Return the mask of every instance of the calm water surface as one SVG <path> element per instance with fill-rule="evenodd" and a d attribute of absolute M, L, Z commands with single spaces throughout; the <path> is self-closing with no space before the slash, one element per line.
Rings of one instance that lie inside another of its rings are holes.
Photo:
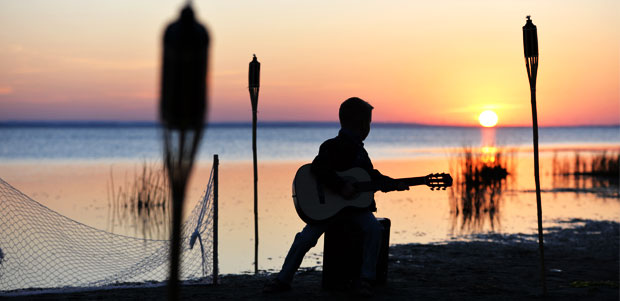
<path fill-rule="evenodd" d="M 161 133 L 157 126 L 149 124 L 14 124 L 0 124 L 0 160 L 42 160 L 50 159 L 55 160 L 160 159 L 162 152 Z M 490 143 L 499 147 L 530 147 L 532 140 L 532 130 L 526 127 L 488 129 L 484 130 L 476 127 L 441 127 L 389 124 L 375 124 L 365 143 L 373 159 L 397 158 L 407 158 L 431 155 L 437 150 L 456 148 L 467 146 L 477 147 L 482 143 Z M 339 125 L 316 123 L 282 124 L 259 124 L 258 133 L 258 155 L 260 160 L 308 160 L 314 157 L 321 142 L 336 135 Z M 224 160 L 233 161 L 251 160 L 251 127 L 246 124 L 216 124 L 208 128 L 201 142 L 199 157 L 208 160 L 216 153 Z M 620 145 L 620 127 L 556 127 L 540 129 L 540 145 Z"/>

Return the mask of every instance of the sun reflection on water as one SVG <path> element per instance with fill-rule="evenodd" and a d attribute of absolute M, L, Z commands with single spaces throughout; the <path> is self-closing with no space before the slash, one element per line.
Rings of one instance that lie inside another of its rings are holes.
<path fill-rule="evenodd" d="M 492 164 L 497 161 L 496 160 L 496 155 L 498 151 L 497 147 L 491 146 L 486 146 L 481 148 L 481 161 L 485 164 Z"/>

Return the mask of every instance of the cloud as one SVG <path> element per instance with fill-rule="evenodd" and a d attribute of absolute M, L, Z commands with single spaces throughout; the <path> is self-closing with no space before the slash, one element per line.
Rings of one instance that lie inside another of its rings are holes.
<path fill-rule="evenodd" d="M 10 86 L 0 86 L 0 95 L 8 95 L 13 93 L 14 91 L 12 87 Z"/>
<path fill-rule="evenodd" d="M 112 59 L 103 59 L 88 57 L 64 57 L 59 57 L 60 60 L 76 67 L 83 68 L 89 68 L 93 70 L 105 70 L 128 71 L 151 69 L 156 69 L 156 62 L 148 60 L 134 60 Z"/>

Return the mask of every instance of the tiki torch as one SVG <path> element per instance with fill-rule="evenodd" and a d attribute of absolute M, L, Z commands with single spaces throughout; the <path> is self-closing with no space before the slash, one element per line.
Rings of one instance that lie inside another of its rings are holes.
<path fill-rule="evenodd" d="M 254 263 L 256 275 L 258 272 L 258 208 L 257 203 L 258 199 L 257 188 L 257 184 L 258 180 L 257 175 L 257 150 L 256 143 L 257 121 L 257 114 L 258 98 L 260 82 L 260 64 L 254 54 L 253 58 L 249 65 L 249 75 L 248 73 L 249 90 L 252 108 L 252 139 L 253 161 L 254 189 L 254 215 L 255 237 L 255 259 Z"/>
<path fill-rule="evenodd" d="M 531 95 L 531 102 L 533 126 L 534 165 L 537 208 L 538 231 L 541 273 L 541 278 L 543 290 L 545 296 L 547 292 L 545 276 L 544 251 L 544 245 L 542 223 L 542 211 L 540 186 L 539 163 L 538 136 L 538 128 L 536 102 L 536 81 L 539 57 L 538 50 L 537 28 L 532 22 L 529 15 L 527 19 L 525 26 L 523 26 L 523 36 L 524 52 L 527 72 L 529 80 Z"/>
<path fill-rule="evenodd" d="M 163 57 L 161 85 L 160 117 L 163 128 L 164 152 L 164 162 L 172 193 L 172 223 L 169 284 L 169 300 L 177 300 L 179 296 L 179 275 L 181 232 L 181 223 L 186 186 L 192 167 L 204 126 L 206 109 L 206 77 L 209 37 L 206 28 L 196 21 L 192 7 L 188 5 L 182 9 L 179 19 L 170 24 L 165 31 L 163 39 Z"/>

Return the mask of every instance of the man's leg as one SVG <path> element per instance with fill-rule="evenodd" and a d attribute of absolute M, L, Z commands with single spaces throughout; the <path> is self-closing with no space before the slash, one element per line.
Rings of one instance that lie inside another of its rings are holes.
<path fill-rule="evenodd" d="M 382 237 L 382 225 L 378 222 L 373 214 L 367 210 L 363 212 L 355 213 L 351 218 L 353 223 L 360 227 L 363 233 L 363 246 L 362 255 L 361 278 L 372 281 L 376 280 L 376 268 L 378 255 L 380 250 L 380 246 Z"/>
<path fill-rule="evenodd" d="M 303 258 L 310 248 L 314 247 L 320 237 L 327 229 L 327 225 L 323 224 L 319 225 L 313 225 L 307 224 L 302 231 L 296 234 L 294 241 L 286 257 L 281 270 L 277 277 L 277 279 L 287 284 L 291 283 L 295 273 L 299 267 L 303 259 Z"/>

